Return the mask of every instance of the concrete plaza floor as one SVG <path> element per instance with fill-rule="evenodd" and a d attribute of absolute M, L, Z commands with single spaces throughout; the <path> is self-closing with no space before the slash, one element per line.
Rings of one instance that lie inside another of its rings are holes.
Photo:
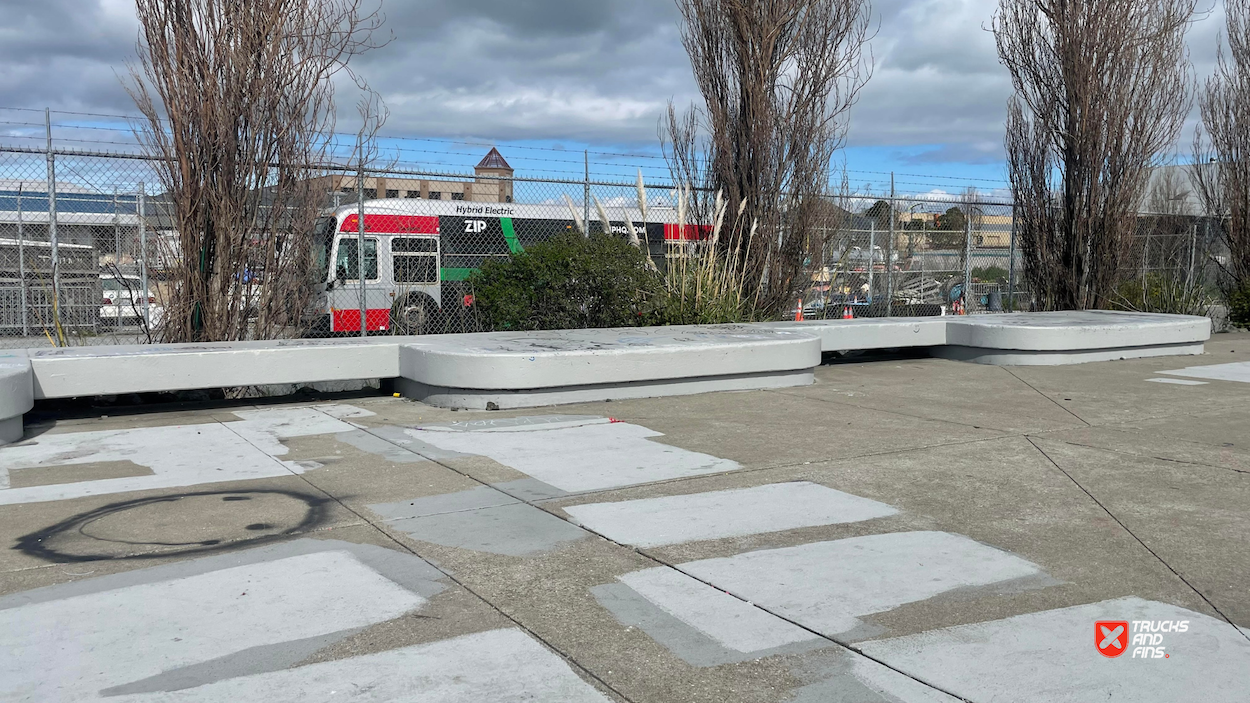
<path fill-rule="evenodd" d="M 385 396 L 256 405 L 213 405 L 147 413 L 113 410 L 34 418 L 23 441 L 0 453 L 0 701 L 246 701 L 1246 701 L 1250 687 L 1250 334 L 1214 336 L 1205 355 L 1051 367 L 993 367 L 930 359 L 893 359 L 822 366 L 813 387 L 599 403 L 509 412 L 451 412 Z"/>

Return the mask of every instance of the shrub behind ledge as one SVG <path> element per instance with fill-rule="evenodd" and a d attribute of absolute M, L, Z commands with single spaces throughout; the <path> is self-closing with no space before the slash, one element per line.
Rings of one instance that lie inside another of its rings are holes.
<path fill-rule="evenodd" d="M 587 238 L 576 232 L 567 232 L 535 245 L 505 260 L 487 260 L 469 279 L 480 321 L 485 328 L 499 331 L 620 327 L 648 324 L 654 318 L 652 307 L 660 297 L 661 283 L 655 272 L 648 269 L 643 252 L 622 239 L 594 232 Z"/>

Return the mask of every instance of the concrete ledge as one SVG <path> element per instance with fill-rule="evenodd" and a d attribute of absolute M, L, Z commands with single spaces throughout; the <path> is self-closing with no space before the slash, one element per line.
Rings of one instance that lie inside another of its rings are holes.
<path fill-rule="evenodd" d="M 707 392 L 753 390 L 811 385 L 814 381 L 813 368 L 804 370 L 772 372 L 706 377 L 540 388 L 528 390 L 482 390 L 433 386 L 401 378 L 396 380 L 396 387 L 404 396 L 433 406 L 462 409 L 512 409 L 597 401 L 698 394 Z"/>
<path fill-rule="evenodd" d="M 327 340 L 287 340 L 248 342 L 82 347 L 30 350 L 30 364 L 34 377 L 34 397 L 39 399 L 275 384 L 349 380 L 364 378 L 390 378 L 398 375 L 399 345 L 421 339 L 417 337 L 375 337 Z"/>
<path fill-rule="evenodd" d="M 809 334 L 745 325 L 688 326 L 497 333 L 432 337 L 400 347 L 399 376 L 417 383 L 439 388 L 510 391 L 703 378 L 809 370 L 820 364 L 821 341 Z"/>
<path fill-rule="evenodd" d="M 755 324 L 756 327 L 808 333 L 820 338 L 823 352 L 939 346 L 947 343 L 947 321 L 953 319 L 949 317 L 900 317 L 896 318 L 874 318 L 772 322 Z"/>
<path fill-rule="evenodd" d="M 20 440 L 23 433 L 22 415 L 33 408 L 34 396 L 32 371 L 27 352 L 23 350 L 7 350 L 0 353 L 0 445 Z"/>
<path fill-rule="evenodd" d="M 946 345 L 933 348 L 930 354 L 935 357 L 980 364 L 1007 366 L 1069 365 L 1095 362 L 1164 356 L 1197 355 L 1204 353 L 1204 343 L 1181 343 L 1179 344 L 1065 351 L 1059 350 L 1001 350 L 953 345 Z"/>
<path fill-rule="evenodd" d="M 1070 311 L 1066 312 L 995 314 L 947 317 L 946 344 L 987 349 L 1033 351 L 1105 350 L 1136 347 L 1163 347 L 1169 345 L 1202 343 L 1209 339 L 1211 332 L 1211 320 L 1205 317 L 1108 311 Z"/>

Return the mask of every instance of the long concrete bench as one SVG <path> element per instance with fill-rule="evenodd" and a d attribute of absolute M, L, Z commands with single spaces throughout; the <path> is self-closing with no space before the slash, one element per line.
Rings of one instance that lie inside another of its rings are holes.
<path fill-rule="evenodd" d="M 406 342 L 419 341 L 421 337 L 372 337 L 325 340 L 303 339 L 245 342 L 77 347 L 29 350 L 29 359 L 34 378 L 34 398 L 42 399 L 185 390 L 190 389 L 349 380 L 364 378 L 392 378 L 398 375 L 399 347 Z"/>
<path fill-rule="evenodd" d="M 803 385 L 813 383 L 813 369 L 821 363 L 820 339 L 804 332 L 749 325 L 692 326 L 550 331 L 432 337 L 400 347 L 399 389 L 404 395 L 438 406 L 484 409 L 526 407 L 586 401 Z"/>
<path fill-rule="evenodd" d="M 610 399 L 778 387 L 811 383 L 822 352 L 910 347 L 927 348 L 935 356 L 992 364 L 1062 364 L 1136 357 L 1201 353 L 1210 333 L 1210 320 L 1200 317 L 1101 312 L 898 318 L 508 333 L 504 332 L 453 335 L 71 348 L 0 352 L 0 444 L 20 436 L 22 414 L 32 409 L 34 400 L 223 387 L 324 382 L 373 378 L 394 379 L 404 395 L 436 405 L 469 408 L 508 408 Z"/>
<path fill-rule="evenodd" d="M 949 359 L 997 365 L 1059 365 L 1156 356 L 1201 354 L 1211 333 L 1211 320 L 1205 317 L 1108 311 L 1070 311 L 1066 312 L 981 315 L 947 318 L 946 345 L 934 348 L 933 355 Z"/>

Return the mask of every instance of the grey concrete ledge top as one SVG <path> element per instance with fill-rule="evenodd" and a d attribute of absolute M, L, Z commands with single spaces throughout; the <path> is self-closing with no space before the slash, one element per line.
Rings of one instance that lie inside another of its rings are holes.
<path fill-rule="evenodd" d="M 409 336 L 377 336 L 363 338 L 355 337 L 324 339 L 286 339 L 239 342 L 218 342 L 88 346 L 32 349 L 24 351 L 33 359 L 43 360 L 138 356 L 190 354 L 235 353 L 243 351 L 287 350 L 344 347 L 394 347 L 407 343 L 418 342 L 429 337 Z"/>
<path fill-rule="evenodd" d="M 400 347 L 400 375 L 424 384 L 455 388 L 498 389 L 549 388 L 596 384 L 780 372 L 812 368 L 820 363 L 821 341 L 808 333 L 743 324 L 488 333 L 427 338 Z"/>
<path fill-rule="evenodd" d="M 959 317 L 947 317 L 946 344 L 980 348 L 1031 351 L 1062 351 L 1204 343 L 1211 335 L 1211 320 L 1205 317 L 1110 311 L 1067 311 L 1065 312 L 992 314 Z"/>

